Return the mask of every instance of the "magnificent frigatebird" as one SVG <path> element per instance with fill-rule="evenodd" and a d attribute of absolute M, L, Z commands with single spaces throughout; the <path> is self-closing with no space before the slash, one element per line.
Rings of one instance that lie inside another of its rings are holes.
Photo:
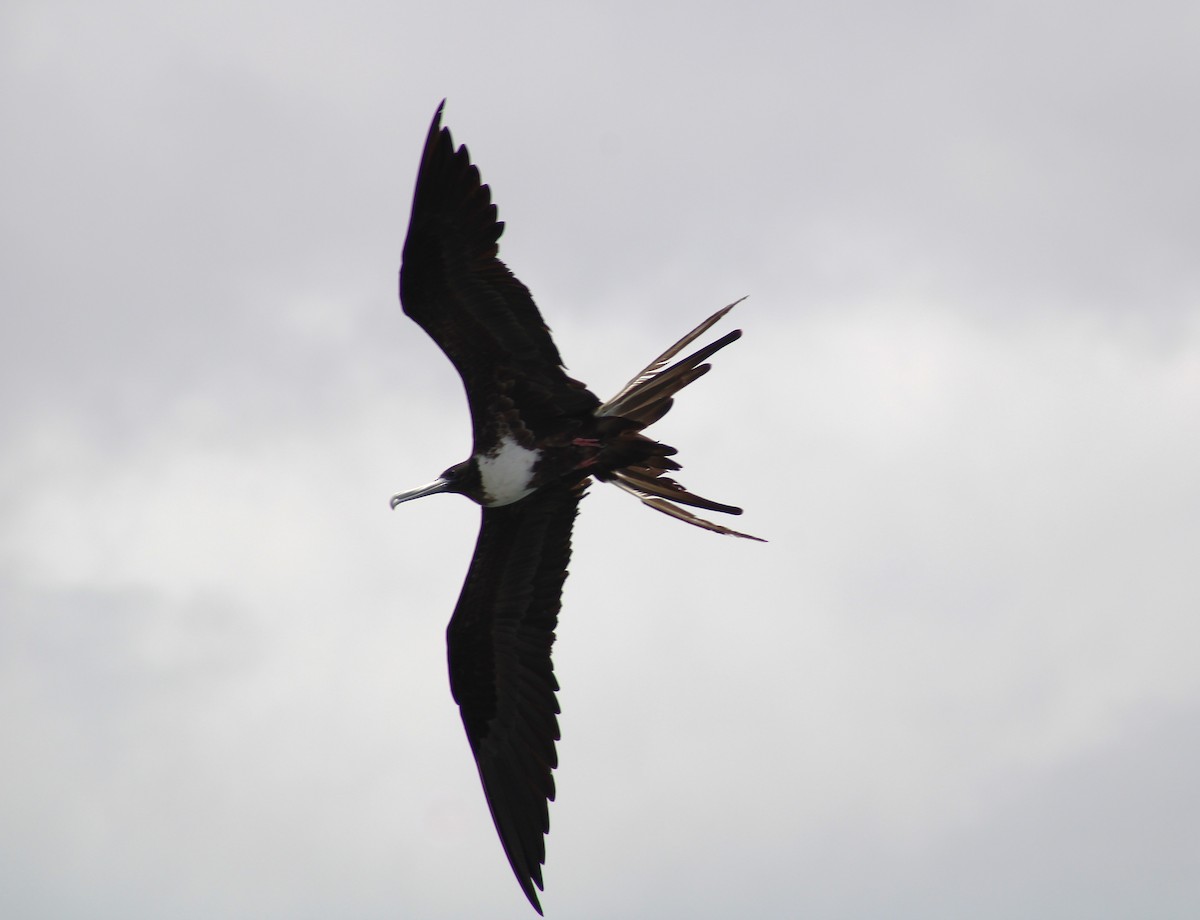
<path fill-rule="evenodd" d="M 617 395 L 604 403 L 565 372 L 563 363 L 529 291 L 496 256 L 503 225 L 465 145 L 455 149 L 449 130 L 440 126 L 444 101 L 433 118 L 421 159 L 398 285 L 404 311 L 441 347 L 462 378 L 470 408 L 474 442 L 471 456 L 427 486 L 392 496 L 391 505 L 440 492 L 461 493 L 482 506 L 482 525 L 467 576 L 447 631 L 450 680 L 497 832 L 520 886 L 539 915 L 545 847 L 559 733 L 551 650 L 570 553 L 573 521 L 589 478 L 610 482 L 666 514 L 718 533 L 757 539 L 698 517 L 680 505 L 737 515 L 741 509 L 696 496 L 663 474 L 680 469 L 674 449 L 641 433 L 670 410 L 673 395 L 710 370 L 706 359 L 741 336 L 737 329 L 664 370 L 665 364 L 734 307 L 720 309 L 638 373 Z"/>

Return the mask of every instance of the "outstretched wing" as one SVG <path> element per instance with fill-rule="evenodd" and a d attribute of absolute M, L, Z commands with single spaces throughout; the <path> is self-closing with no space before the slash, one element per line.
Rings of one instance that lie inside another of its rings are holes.
<path fill-rule="evenodd" d="M 542 411 L 556 415 L 590 410 L 600 403 L 583 385 L 566 376 L 559 353 L 529 291 L 498 258 L 498 241 L 504 227 L 466 147 L 455 148 L 449 130 L 440 126 L 444 102 L 438 108 L 430 128 L 420 164 L 400 275 L 400 296 L 405 313 L 419 324 L 444 351 L 463 379 L 477 435 L 487 425 L 497 391 L 507 394 L 530 422 Z"/>
<path fill-rule="evenodd" d="M 571 531 L 583 489 L 551 486 L 511 505 L 483 508 L 481 529 L 468 575 L 447 632 L 451 690 L 460 710 L 493 820 L 513 871 L 531 904 L 542 913 L 534 887 L 543 888 L 541 867 L 545 860 L 544 836 L 549 830 L 548 805 L 555 793 L 552 771 L 557 765 L 558 715 L 551 651 L 570 552 Z"/>

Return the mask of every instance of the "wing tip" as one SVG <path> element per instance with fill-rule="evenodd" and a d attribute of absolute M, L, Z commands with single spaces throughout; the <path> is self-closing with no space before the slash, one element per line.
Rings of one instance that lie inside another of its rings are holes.
<path fill-rule="evenodd" d="M 428 148 L 436 136 L 444 130 L 441 123 L 446 102 L 444 97 L 438 104 L 427 135 L 426 148 Z"/>
<path fill-rule="evenodd" d="M 544 916 L 543 910 L 536 892 L 529 881 L 522 880 L 522 889 L 530 903 L 539 916 Z M 543 890 L 540 882 L 537 889 Z"/>

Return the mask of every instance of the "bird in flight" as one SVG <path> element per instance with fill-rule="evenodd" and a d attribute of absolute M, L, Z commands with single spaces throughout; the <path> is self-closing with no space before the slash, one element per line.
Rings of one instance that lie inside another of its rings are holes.
<path fill-rule="evenodd" d="M 694 495 L 667 475 L 679 469 L 675 449 L 644 435 L 645 429 L 668 413 L 675 394 L 710 370 L 707 359 L 742 335 L 738 329 L 667 367 L 668 363 L 732 309 L 734 303 L 718 311 L 656 358 L 612 398 L 604 402 L 568 374 L 530 292 L 497 257 L 503 225 L 465 146 L 455 148 L 449 130 L 441 126 L 444 100 L 433 118 L 421 158 L 398 284 L 403 310 L 440 346 L 463 380 L 473 427 L 473 453 L 426 486 L 392 496 L 391 506 L 439 492 L 461 493 L 482 506 L 482 523 L 465 582 L 447 630 L 450 681 L 498 835 L 521 888 L 538 914 L 548 820 L 548 802 L 553 800 L 559 710 L 551 654 L 577 508 L 590 479 L 612 483 L 658 511 L 713 532 L 759 540 L 697 516 L 688 507 L 736 515 L 742 510 Z"/>

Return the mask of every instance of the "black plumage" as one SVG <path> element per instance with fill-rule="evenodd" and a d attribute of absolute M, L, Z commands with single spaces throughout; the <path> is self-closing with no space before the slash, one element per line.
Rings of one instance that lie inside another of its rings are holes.
<path fill-rule="evenodd" d="M 748 536 L 695 516 L 681 504 L 738 515 L 740 509 L 696 496 L 663 474 L 679 469 L 674 449 L 641 433 L 669 410 L 674 394 L 708 371 L 707 358 L 741 336 L 736 330 L 667 368 L 667 362 L 733 308 L 718 311 L 633 378 L 613 399 L 603 403 L 581 383 L 570 378 L 530 293 L 498 258 L 498 240 L 504 227 L 465 147 L 455 148 L 439 107 L 431 125 L 420 164 L 400 276 L 400 296 L 404 310 L 445 352 L 462 378 L 470 408 L 474 439 L 472 455 L 427 486 L 393 496 L 392 505 L 437 492 L 459 492 L 483 505 L 480 533 L 464 586 L 447 631 L 450 680 L 497 832 L 521 887 L 538 913 L 549 803 L 553 799 L 559 712 L 551 652 L 571 550 L 572 525 L 589 479 L 612 482 L 658 510 L 717 533 Z"/>

